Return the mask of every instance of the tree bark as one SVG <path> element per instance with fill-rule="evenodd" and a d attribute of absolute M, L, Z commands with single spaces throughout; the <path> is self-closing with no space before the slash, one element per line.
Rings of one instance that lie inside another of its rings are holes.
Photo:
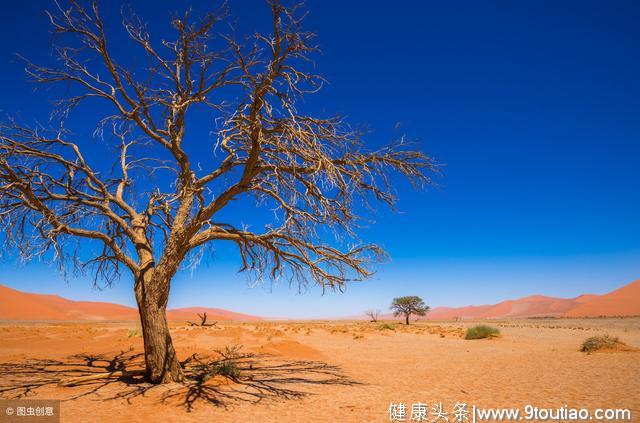
<path fill-rule="evenodd" d="M 409 319 L 410 315 L 409 314 L 405 314 L 405 318 L 406 324 L 407 325 L 411 324 L 409 323 Z"/>
<path fill-rule="evenodd" d="M 136 294 L 143 333 L 146 376 L 149 381 L 157 384 L 175 382 L 181 382 L 184 378 L 182 368 L 174 349 L 166 317 L 166 306 L 170 281 L 154 272 L 148 272 L 136 281 Z"/>

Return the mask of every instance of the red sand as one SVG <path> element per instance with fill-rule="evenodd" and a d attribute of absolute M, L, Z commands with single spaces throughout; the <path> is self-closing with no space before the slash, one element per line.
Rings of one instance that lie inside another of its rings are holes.
<path fill-rule="evenodd" d="M 569 299 L 535 295 L 513 300 L 507 300 L 494 305 L 467 306 L 458 308 L 442 307 L 433 308 L 427 315 L 425 319 L 432 320 L 508 318 L 537 317 L 587 317 L 610 316 L 640 316 L 640 279 L 602 296 L 587 294 Z M 0 320 L 116 320 L 133 321 L 138 320 L 138 314 L 135 308 L 109 303 L 71 301 L 58 296 L 26 293 L 0 285 Z M 209 322 L 230 320 L 253 321 L 263 320 L 258 317 L 215 308 L 191 307 L 167 310 L 168 318 L 175 321 L 198 321 L 197 315 L 206 312 Z M 392 319 L 391 314 L 383 314 L 380 319 Z"/>
<path fill-rule="evenodd" d="M 565 316 L 578 317 L 592 317 L 618 315 L 622 316 L 631 315 L 640 315 L 640 279 L 639 279 L 623 287 L 613 291 L 607 294 L 593 299 L 567 312 Z"/>
<path fill-rule="evenodd" d="M 436 307 L 430 310 L 423 320 L 483 319 L 517 318 L 536 317 L 589 317 L 612 316 L 640 316 L 640 280 L 636 280 L 628 285 L 604 295 L 583 294 L 575 298 L 565 299 L 538 295 L 534 295 L 514 300 L 508 300 L 492 305 L 467 306 L 455 308 L 451 307 Z M 392 314 L 382 314 L 379 319 L 393 319 Z"/>
<path fill-rule="evenodd" d="M 99 302 L 83 302 L 73 301 L 54 295 L 47 295 L 26 293 L 0 285 L 0 319 L 9 320 L 135 320 L 139 317 L 136 309 L 116 304 Z"/>
<path fill-rule="evenodd" d="M 216 308 L 194 307 L 185 308 L 171 309 L 167 311 L 168 319 L 178 321 L 193 320 L 199 314 L 207 313 L 207 322 L 211 323 L 217 320 L 229 320 L 252 321 L 262 320 L 260 317 L 244 314 L 234 312 Z"/>
<path fill-rule="evenodd" d="M 458 318 L 474 319 L 481 318 L 507 318 L 543 316 L 556 317 L 562 316 L 567 312 L 581 305 L 585 298 L 596 296 L 583 296 L 573 299 L 566 299 L 536 295 L 513 300 L 508 300 L 494 305 L 472 306 L 457 308 L 435 308 L 429 312 L 428 319 L 445 319 L 443 320 Z"/>
<path fill-rule="evenodd" d="M 0 320 L 52 320 L 68 321 L 97 320 L 108 321 L 112 320 L 133 321 L 138 321 L 138 309 L 117 304 L 100 302 L 73 301 L 54 295 L 49 295 L 26 293 L 0 285 Z M 199 321 L 197 315 L 206 312 L 209 323 L 219 320 L 233 320 L 256 321 L 262 318 L 215 308 L 193 307 L 167 310 L 169 320 L 184 321 L 188 320 Z"/>

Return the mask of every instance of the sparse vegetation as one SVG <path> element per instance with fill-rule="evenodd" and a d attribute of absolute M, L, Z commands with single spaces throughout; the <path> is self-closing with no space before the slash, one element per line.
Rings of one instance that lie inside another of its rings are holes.
<path fill-rule="evenodd" d="M 486 325 L 478 325 L 473 327 L 468 328 L 465 335 L 465 339 L 469 340 L 489 338 L 496 337 L 500 336 L 500 330 L 494 327 Z"/>
<path fill-rule="evenodd" d="M 616 337 L 609 336 L 608 334 L 604 334 L 606 335 L 595 336 L 587 338 L 582 344 L 580 351 L 590 353 L 601 350 L 608 350 L 623 349 L 627 346 Z"/>
<path fill-rule="evenodd" d="M 219 350 L 216 352 L 220 355 L 220 359 L 206 363 L 198 361 L 193 367 L 197 373 L 202 375 L 204 381 L 208 380 L 216 376 L 222 376 L 235 381 L 241 377 L 241 370 L 238 361 L 243 357 L 240 353 L 241 346 L 236 345 L 231 347 L 225 346 L 225 350 Z M 195 356 L 192 359 L 197 360 Z"/>
<path fill-rule="evenodd" d="M 210 368 L 210 376 L 219 375 L 234 380 L 239 378 L 241 373 L 236 362 L 232 361 L 223 360 L 218 362 L 213 363 Z"/>
<path fill-rule="evenodd" d="M 395 330 L 395 325 L 387 323 L 380 323 L 382 324 L 378 325 L 378 330 Z"/>

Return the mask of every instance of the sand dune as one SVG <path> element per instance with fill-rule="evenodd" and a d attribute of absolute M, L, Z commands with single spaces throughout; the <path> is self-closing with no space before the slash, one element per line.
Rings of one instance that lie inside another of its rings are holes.
<path fill-rule="evenodd" d="M 263 320 L 260 317 L 239 313 L 217 308 L 193 307 L 186 308 L 171 309 L 166 312 L 169 320 L 180 320 L 187 321 L 185 320 L 198 321 L 197 316 L 199 314 L 207 313 L 207 322 L 211 323 L 217 320 L 230 320 L 253 321 Z"/>
<path fill-rule="evenodd" d="M 547 317 L 588 317 L 611 316 L 640 316 L 640 280 L 636 280 L 628 285 L 604 295 L 584 294 L 574 298 L 558 298 L 540 295 L 529 296 L 513 300 L 507 300 L 496 304 L 458 307 L 435 307 L 422 319 L 431 320 L 476 319 L 508 318 Z M 385 313 L 379 317 L 383 320 L 395 319 L 393 314 Z"/>
<path fill-rule="evenodd" d="M 435 308 L 427 315 L 428 319 L 445 319 L 464 318 L 468 319 L 473 318 L 505 318 L 528 317 L 546 316 L 555 317 L 560 316 L 584 303 L 585 299 L 596 296 L 582 296 L 577 298 L 567 299 L 536 295 L 513 300 L 504 301 L 494 305 L 470 306 L 458 308 L 445 308 L 441 307 Z"/>
<path fill-rule="evenodd" d="M 0 285 L 0 319 L 7 320 L 132 320 L 138 319 L 137 310 L 133 308 L 111 303 L 74 301 L 63 298 L 59 296 L 27 293 Z"/>
<path fill-rule="evenodd" d="M 509 300 L 493 305 L 470 306 L 457 308 L 443 307 L 436 307 L 429 312 L 426 318 L 434 320 L 444 320 L 458 318 L 474 319 L 487 318 L 549 317 L 587 317 L 610 316 L 635 316 L 640 315 L 640 280 L 636 280 L 628 285 L 604 295 L 583 294 L 577 297 L 568 299 L 551 297 L 539 295 L 530 296 L 514 300 Z"/>
<path fill-rule="evenodd" d="M 133 321 L 138 320 L 138 309 L 117 304 L 102 302 L 72 301 L 59 296 L 28 293 L 20 291 L 0 285 L 0 320 L 59 320 L 63 321 L 84 320 L 93 320 L 97 321 L 114 320 Z M 186 320 L 199 321 L 197 315 L 206 312 L 209 322 L 220 320 L 238 320 L 249 321 L 262 320 L 258 317 L 215 308 L 193 307 L 168 310 L 167 314 L 170 320 Z"/>
<path fill-rule="evenodd" d="M 584 294 L 575 298 L 575 301 L 579 303 L 585 303 L 590 301 L 600 296 L 592 294 Z"/>
<path fill-rule="evenodd" d="M 535 295 L 513 300 L 508 300 L 492 305 L 469 306 L 456 308 L 448 307 L 434 307 L 424 319 L 432 320 L 510 318 L 539 317 L 563 317 L 632 316 L 640 315 L 640 280 L 636 280 L 628 285 L 604 295 L 585 294 L 574 298 L 565 299 L 539 295 Z M 73 301 L 58 296 L 26 293 L 0 285 L 0 320 L 138 320 L 138 314 L 135 308 L 104 302 L 95 302 Z M 178 321 L 198 321 L 197 315 L 207 312 L 208 322 L 231 320 L 252 321 L 263 320 L 258 317 L 216 308 L 190 307 L 167 310 L 168 319 Z M 380 319 L 393 319 L 392 314 L 383 314 Z"/>
<path fill-rule="evenodd" d="M 639 279 L 623 287 L 613 291 L 605 295 L 592 299 L 568 311 L 565 315 L 575 317 L 593 317 L 611 315 L 640 315 L 640 279 Z"/>

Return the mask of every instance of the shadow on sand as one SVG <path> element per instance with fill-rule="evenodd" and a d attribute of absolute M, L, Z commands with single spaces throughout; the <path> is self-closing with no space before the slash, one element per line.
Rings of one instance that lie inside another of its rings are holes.
<path fill-rule="evenodd" d="M 122 377 L 82 382 L 75 387 L 63 388 L 62 400 L 71 400 L 84 397 L 94 396 L 99 400 L 125 400 L 130 402 L 137 397 L 154 395 L 161 403 L 174 404 L 190 411 L 199 403 L 207 403 L 223 407 L 232 402 L 238 401 L 256 403 L 268 398 L 295 399 L 311 394 L 310 387 L 321 385 L 339 385 L 348 386 L 361 384 L 343 375 L 340 367 L 317 361 L 288 360 L 282 357 L 261 354 L 239 353 L 237 349 L 216 352 L 215 358 L 193 355 L 184 361 L 185 380 L 182 384 L 152 385 L 142 377 Z M 0 363 L 0 398 L 21 398 L 34 395 L 41 389 L 57 387 L 60 380 L 122 370 L 141 369 L 144 362 L 142 353 L 122 352 L 114 356 L 79 354 L 64 360 L 30 360 L 14 363 Z"/>

